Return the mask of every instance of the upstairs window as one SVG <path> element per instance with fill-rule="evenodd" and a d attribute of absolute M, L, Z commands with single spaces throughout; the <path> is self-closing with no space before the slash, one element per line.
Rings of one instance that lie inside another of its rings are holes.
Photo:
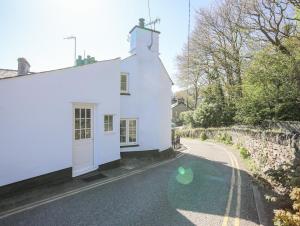
<path fill-rule="evenodd" d="M 122 75 L 121 73 L 120 84 L 121 82 L 120 86 L 120 90 L 121 94 L 128 93 L 128 74 L 123 73 Z"/>
<path fill-rule="evenodd" d="M 112 132 L 113 130 L 113 115 L 105 115 L 104 118 L 104 131 L 107 132 Z"/>

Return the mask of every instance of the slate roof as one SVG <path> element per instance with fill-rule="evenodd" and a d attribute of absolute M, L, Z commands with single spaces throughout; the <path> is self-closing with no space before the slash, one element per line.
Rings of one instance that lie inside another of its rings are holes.
<path fill-rule="evenodd" d="M 185 103 L 179 102 L 177 102 L 173 104 L 172 103 L 171 108 L 173 108 L 179 105 L 183 105 L 187 107 Z"/>
<path fill-rule="evenodd" d="M 4 78 L 8 78 L 17 76 L 17 72 L 18 74 L 17 70 L 5 69 L 0 69 L 0 79 Z"/>
<path fill-rule="evenodd" d="M 17 70 L 7 69 L 0 69 L 0 80 L 8 79 L 16 77 L 22 77 L 26 76 L 26 77 L 30 75 L 37 75 L 44 74 L 44 73 L 56 71 L 69 69 L 74 68 L 78 68 L 91 65 L 97 63 L 101 63 L 106 61 L 110 61 L 118 59 L 120 59 L 119 57 L 117 58 L 111 59 L 99 61 L 97 61 L 94 63 L 77 66 L 74 66 L 57 69 L 50 70 L 46 71 L 38 72 L 30 72 L 29 74 L 21 76 L 22 75 L 18 76 L 18 72 Z"/>

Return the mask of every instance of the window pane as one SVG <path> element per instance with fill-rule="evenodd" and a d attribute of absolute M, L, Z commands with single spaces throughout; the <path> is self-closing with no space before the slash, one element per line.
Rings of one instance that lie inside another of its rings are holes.
<path fill-rule="evenodd" d="M 122 92 L 126 92 L 127 90 L 127 75 L 121 75 L 121 83 L 120 87 L 121 85 L 121 90 Z"/>
<path fill-rule="evenodd" d="M 120 143 L 126 143 L 126 120 L 120 120 Z"/>
<path fill-rule="evenodd" d="M 120 135 L 125 136 L 126 136 L 126 128 L 122 127 L 120 129 Z"/>
<path fill-rule="evenodd" d="M 79 119 L 75 119 L 75 129 L 80 129 L 80 120 Z"/>
<path fill-rule="evenodd" d="M 104 131 L 107 132 L 108 130 L 108 124 L 106 122 L 104 125 Z"/>
<path fill-rule="evenodd" d="M 80 118 L 80 109 L 76 108 L 75 111 L 75 118 Z"/>
<path fill-rule="evenodd" d="M 126 129 L 126 120 L 120 120 L 120 127 L 125 127 Z"/>
<path fill-rule="evenodd" d="M 85 130 L 83 128 L 81 131 L 81 139 L 85 139 Z"/>
<path fill-rule="evenodd" d="M 85 119 L 81 119 L 81 129 L 84 129 L 85 127 Z"/>
<path fill-rule="evenodd" d="M 91 128 L 91 119 L 86 119 L 86 128 L 89 129 Z"/>
<path fill-rule="evenodd" d="M 86 138 L 91 138 L 91 131 L 92 130 L 88 129 L 86 131 Z"/>
<path fill-rule="evenodd" d="M 121 75 L 121 82 L 127 82 L 127 75 Z"/>
<path fill-rule="evenodd" d="M 126 143 L 126 136 L 120 136 L 120 143 Z"/>
<path fill-rule="evenodd" d="M 129 120 L 129 140 L 128 138 L 129 143 L 135 143 L 136 141 L 136 120 Z"/>
<path fill-rule="evenodd" d="M 136 120 L 129 120 L 129 127 L 134 128 L 135 128 L 136 124 Z"/>
<path fill-rule="evenodd" d="M 81 139 L 80 138 L 80 130 L 75 130 L 75 140 Z"/>
<path fill-rule="evenodd" d="M 85 109 L 81 109 L 81 118 L 85 118 Z"/>
<path fill-rule="evenodd" d="M 110 131 L 113 131 L 113 116 L 111 115 L 109 119 L 109 127 Z"/>
<path fill-rule="evenodd" d="M 136 135 L 134 134 L 129 134 L 129 142 L 131 143 L 136 142 Z"/>
<path fill-rule="evenodd" d="M 86 118 L 91 118 L 91 109 L 86 109 Z"/>
<path fill-rule="evenodd" d="M 113 131 L 113 115 L 105 115 L 104 118 L 104 130 L 105 132 L 112 131 Z"/>
<path fill-rule="evenodd" d="M 127 91 L 127 83 L 123 83 L 122 81 L 121 86 L 121 91 Z"/>

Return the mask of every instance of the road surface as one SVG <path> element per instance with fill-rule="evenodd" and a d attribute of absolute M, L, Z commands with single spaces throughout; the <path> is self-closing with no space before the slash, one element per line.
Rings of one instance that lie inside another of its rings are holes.
<path fill-rule="evenodd" d="M 211 143 L 188 139 L 183 141 L 188 148 L 180 157 L 153 168 L 144 171 L 88 190 L 41 205 L 37 207 L 19 212 L 0 219 L 0 225 L 73 225 L 164 225 L 183 225 L 224 226 L 231 225 L 238 226 L 259 225 L 258 217 L 249 175 L 241 169 L 234 155 L 221 146 Z"/>

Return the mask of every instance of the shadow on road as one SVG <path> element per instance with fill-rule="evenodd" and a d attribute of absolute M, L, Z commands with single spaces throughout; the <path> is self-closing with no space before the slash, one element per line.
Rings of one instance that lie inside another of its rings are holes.
<path fill-rule="evenodd" d="M 177 166 L 177 171 L 173 172 L 168 183 L 168 200 L 172 207 L 182 213 L 186 212 L 202 213 L 212 215 L 217 215 L 223 218 L 224 216 L 230 188 L 230 184 L 232 171 L 232 167 L 226 163 L 213 161 L 191 154 L 186 154 L 183 158 L 179 160 L 180 165 Z M 241 191 L 241 207 L 240 218 L 254 223 L 259 225 L 259 223 L 251 185 L 251 177 L 247 172 L 240 170 L 242 182 Z M 237 183 L 235 182 L 233 197 L 229 217 L 235 218 L 236 214 L 237 192 Z M 235 174 L 237 179 L 237 172 L 235 168 Z M 191 226 L 195 222 L 191 222 Z"/>
<path fill-rule="evenodd" d="M 225 162 L 212 161 L 192 154 L 185 154 L 184 156 L 166 164 L 162 165 L 132 176 L 68 197 L 50 203 L 0 220 L 0 225 L 221 225 L 224 217 L 230 186 L 232 168 Z M 240 218 L 251 223 L 246 225 L 259 224 L 255 206 L 251 184 L 251 177 L 244 171 L 240 171 L 242 179 L 241 196 L 241 209 Z M 228 215 L 234 219 L 236 208 L 236 185 L 234 189 L 231 211 Z"/>

